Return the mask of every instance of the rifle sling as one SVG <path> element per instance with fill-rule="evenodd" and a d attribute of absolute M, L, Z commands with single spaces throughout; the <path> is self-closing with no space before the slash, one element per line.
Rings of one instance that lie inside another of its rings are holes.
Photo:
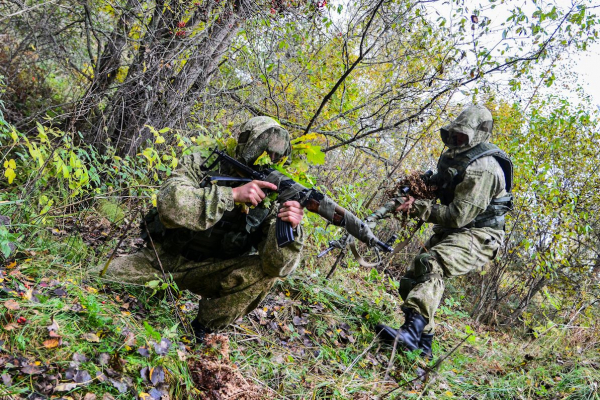
<path fill-rule="evenodd" d="M 351 241 L 350 246 L 349 244 L 350 249 L 356 260 L 361 266 L 369 268 L 373 268 L 377 266 L 381 263 L 381 259 L 380 258 L 378 262 L 372 263 L 373 262 L 368 262 L 359 254 L 354 241 Z"/>

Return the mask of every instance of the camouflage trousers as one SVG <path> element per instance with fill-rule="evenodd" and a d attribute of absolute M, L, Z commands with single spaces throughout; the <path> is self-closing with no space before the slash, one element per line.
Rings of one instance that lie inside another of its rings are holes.
<path fill-rule="evenodd" d="M 201 296 L 199 304 L 198 321 L 211 330 L 223 329 L 239 318 L 254 310 L 265 297 L 278 278 L 267 275 L 263 270 L 260 255 L 247 255 L 227 260 L 213 259 L 195 263 L 182 257 L 165 254 L 157 244 L 158 259 L 152 249 L 146 248 L 134 254 L 114 259 L 110 264 L 103 279 L 122 283 L 143 284 L 163 275 L 158 260 L 167 274 L 171 275 L 180 289 L 187 289 Z M 99 265 L 92 273 L 101 271 L 104 265 Z"/>
<path fill-rule="evenodd" d="M 504 231 L 488 228 L 473 228 L 449 231 L 441 231 L 435 234 L 428 240 L 422 253 L 427 252 L 433 256 L 429 259 L 432 277 L 426 281 L 415 285 L 409 293 L 404 303 L 405 306 L 416 310 L 429 321 L 423 332 L 427 334 L 433 333 L 435 329 L 434 315 L 441 301 L 445 287 L 444 280 L 454 276 L 459 276 L 484 267 L 488 262 L 494 259 L 504 239 Z M 415 259 L 407 270 L 406 276 L 410 276 L 415 269 Z"/>

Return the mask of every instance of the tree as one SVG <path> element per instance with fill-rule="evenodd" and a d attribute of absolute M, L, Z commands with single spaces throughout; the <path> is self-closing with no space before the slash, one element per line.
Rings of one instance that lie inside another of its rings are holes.
<path fill-rule="evenodd" d="M 328 140 L 323 147 L 327 153 L 351 144 L 375 155 L 381 151 L 369 138 L 392 144 L 395 131 L 407 132 L 423 119 L 442 115 L 450 96 L 476 83 L 474 90 L 488 90 L 493 83 L 487 79 L 499 72 L 518 76 L 531 70 L 535 63 L 553 60 L 566 48 L 582 48 L 597 37 L 597 19 L 585 0 L 561 7 L 550 2 L 538 2 L 529 9 L 491 3 L 472 9 L 465 0 L 455 0 L 447 18 L 438 15 L 446 6 L 418 0 L 350 0 L 333 3 L 284 0 L 261 1 L 237 0 L 169 1 L 114 0 L 110 2 L 59 0 L 53 8 L 37 0 L 27 6 L 18 1 L 3 4 L 5 30 L 19 39 L 17 50 L 34 46 L 46 62 L 62 65 L 78 79 L 79 89 L 60 110 L 68 129 L 81 131 L 87 143 L 105 146 L 106 140 L 122 154 L 132 154 L 152 133 L 146 126 L 186 129 L 199 105 L 215 117 L 228 111 L 218 107 L 243 107 L 246 111 L 277 116 L 297 133 L 322 133 Z M 502 7 L 508 18 L 499 27 L 494 20 L 497 7 Z"/>

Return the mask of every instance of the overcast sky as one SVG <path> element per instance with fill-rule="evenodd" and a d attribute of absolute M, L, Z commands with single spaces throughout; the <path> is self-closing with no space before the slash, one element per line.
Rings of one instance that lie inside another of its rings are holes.
<path fill-rule="evenodd" d="M 596 42 L 586 53 L 581 53 L 576 56 L 573 63 L 574 65 L 574 70 L 578 76 L 578 81 L 589 95 L 592 96 L 593 102 L 597 107 L 600 107 L 600 43 Z"/>

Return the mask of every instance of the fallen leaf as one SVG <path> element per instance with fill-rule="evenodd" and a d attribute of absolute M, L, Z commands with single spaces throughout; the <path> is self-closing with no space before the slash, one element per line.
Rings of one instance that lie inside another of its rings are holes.
<path fill-rule="evenodd" d="M 82 334 L 83 339 L 84 339 L 89 342 L 98 343 L 100 342 L 100 338 L 94 333 L 87 333 L 83 335 Z"/>
<path fill-rule="evenodd" d="M 70 363 L 70 367 L 74 368 L 78 368 L 81 364 L 88 361 L 88 358 L 83 354 L 75 352 L 72 356 L 72 360 Z"/>
<path fill-rule="evenodd" d="M 135 344 L 135 334 L 134 336 L 133 332 L 128 332 L 125 339 L 125 343 L 123 343 L 127 346 L 133 347 Z"/>
<path fill-rule="evenodd" d="M 43 372 L 42 369 L 37 366 L 33 365 L 26 365 L 21 368 L 21 372 L 25 374 L 32 375 L 37 375 L 42 373 Z"/>
<path fill-rule="evenodd" d="M 12 384 L 12 377 L 9 375 L 5 373 L 6 374 L 2 374 L 1 376 L 3 384 L 7 387 L 10 387 Z"/>
<path fill-rule="evenodd" d="M 54 318 L 52 318 L 52 324 L 46 327 L 49 332 L 58 332 L 59 328 L 59 326 L 57 322 L 56 322 Z"/>
<path fill-rule="evenodd" d="M 146 382 L 148 381 L 149 369 L 149 367 L 145 366 L 147 367 L 143 367 L 140 371 L 140 375 L 143 381 Z"/>
<path fill-rule="evenodd" d="M 145 347 L 140 347 L 139 349 L 138 347 L 138 352 L 141 356 L 146 357 L 150 357 L 149 349 Z"/>
<path fill-rule="evenodd" d="M 55 392 L 71 391 L 77 387 L 77 384 L 75 383 L 64 383 L 57 385 L 54 389 Z"/>
<path fill-rule="evenodd" d="M 125 393 L 127 390 L 127 384 L 121 381 L 118 381 L 114 379 L 110 379 L 110 381 L 113 385 L 119 392 L 120 393 Z"/>
<path fill-rule="evenodd" d="M 9 323 L 2 328 L 7 331 L 11 331 L 15 329 L 19 328 L 19 325 L 14 323 Z"/>
<path fill-rule="evenodd" d="M 84 396 L 83 400 L 96 400 L 97 396 L 93 393 L 88 393 Z"/>
<path fill-rule="evenodd" d="M 139 399 L 142 400 L 152 400 L 152 397 L 147 393 L 142 392 L 138 394 Z"/>
<path fill-rule="evenodd" d="M 100 382 L 106 382 L 107 380 L 107 378 L 105 374 L 101 371 L 96 371 L 96 375 L 95 379 Z"/>
<path fill-rule="evenodd" d="M 160 342 L 160 343 L 155 344 L 154 347 L 155 350 L 158 355 L 167 355 L 172 345 L 171 341 L 169 339 L 163 338 Z"/>
<path fill-rule="evenodd" d="M 103 366 L 108 364 L 110 359 L 110 355 L 107 353 L 101 353 L 98 357 L 98 361 L 99 365 Z"/>
<path fill-rule="evenodd" d="M 13 311 L 18 310 L 20 309 L 20 305 L 14 300 L 12 299 L 10 299 L 5 302 L 4 301 L 4 306 L 8 309 Z"/>
<path fill-rule="evenodd" d="M 149 393 L 153 400 L 161 400 L 163 397 L 163 393 L 155 388 L 152 388 L 150 392 Z"/>
<path fill-rule="evenodd" d="M 150 369 L 149 375 L 151 383 L 155 386 L 159 384 L 160 383 L 164 382 L 165 378 L 165 376 L 164 369 L 160 366 L 153 368 Z"/>
<path fill-rule="evenodd" d="M 90 374 L 85 370 L 81 370 L 77 372 L 74 378 L 75 382 L 78 383 L 88 383 L 92 381 Z"/>
<path fill-rule="evenodd" d="M 113 396 L 112 395 L 108 393 L 104 393 L 102 400 L 115 400 Z"/>
<path fill-rule="evenodd" d="M 58 338 L 52 338 L 47 340 L 46 339 L 43 343 L 43 346 L 48 349 L 55 348 L 59 346 L 60 342 Z"/>
<path fill-rule="evenodd" d="M 65 378 L 68 380 L 72 380 L 77 372 L 77 370 L 73 367 L 69 368 L 65 371 Z"/>

